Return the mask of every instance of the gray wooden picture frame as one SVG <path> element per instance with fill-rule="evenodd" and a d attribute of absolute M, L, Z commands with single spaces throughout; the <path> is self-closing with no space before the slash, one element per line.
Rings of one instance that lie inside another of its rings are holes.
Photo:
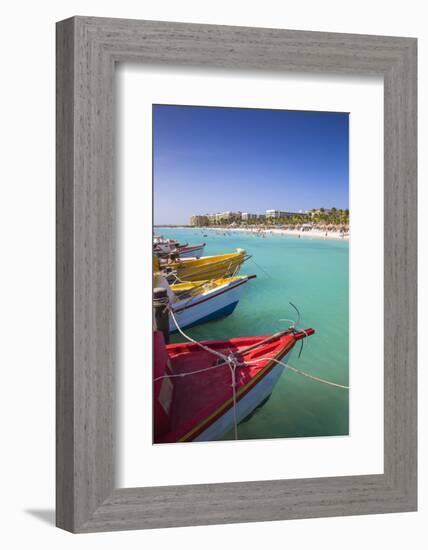
<path fill-rule="evenodd" d="M 83 532 L 245 522 L 346 515 L 412 511 L 417 509 L 417 371 L 417 298 L 416 273 L 417 261 L 417 104 L 417 43 L 415 38 L 407 38 L 114 19 L 75 17 L 57 23 L 57 397 L 56 494 L 57 526 L 73 532 Z M 114 407 L 115 385 L 115 193 L 114 170 L 114 70 L 116 62 L 201 66 L 258 71 L 300 71 L 381 75 L 384 79 L 384 310 L 384 473 L 377 475 L 117 489 L 114 484 L 115 452 Z"/>

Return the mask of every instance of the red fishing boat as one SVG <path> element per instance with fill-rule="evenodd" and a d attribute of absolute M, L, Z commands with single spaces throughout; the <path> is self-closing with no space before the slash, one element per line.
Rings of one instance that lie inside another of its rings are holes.
<path fill-rule="evenodd" d="M 167 255 L 174 254 L 181 258 L 200 258 L 207 243 L 198 244 L 196 245 L 180 244 L 177 240 L 165 239 L 163 237 L 155 236 L 153 243 L 153 250 L 154 254 L 163 255 Z"/>
<path fill-rule="evenodd" d="M 190 245 L 192 246 L 187 245 L 177 246 L 177 252 L 180 258 L 196 258 L 196 259 L 200 258 L 206 245 L 206 243 L 195 245 Z"/>
<path fill-rule="evenodd" d="M 313 329 L 300 330 L 292 329 L 269 336 L 257 336 L 196 343 L 191 342 L 165 345 L 162 332 L 154 332 L 154 443 L 164 443 L 217 440 L 235 427 L 268 399 L 285 368 L 283 364 L 298 341 L 314 333 Z"/>

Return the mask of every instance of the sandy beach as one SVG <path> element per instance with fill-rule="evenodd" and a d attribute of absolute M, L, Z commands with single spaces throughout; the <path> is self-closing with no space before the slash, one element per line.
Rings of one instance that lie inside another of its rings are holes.
<path fill-rule="evenodd" d="M 203 230 L 226 232 L 244 232 L 262 236 L 265 237 L 269 235 L 287 235 L 294 236 L 297 238 L 311 238 L 324 239 L 345 240 L 349 240 L 349 234 L 342 234 L 338 231 L 330 231 L 318 229 L 308 229 L 304 230 L 294 229 L 278 229 L 241 227 L 210 227 L 208 228 L 199 228 Z"/>

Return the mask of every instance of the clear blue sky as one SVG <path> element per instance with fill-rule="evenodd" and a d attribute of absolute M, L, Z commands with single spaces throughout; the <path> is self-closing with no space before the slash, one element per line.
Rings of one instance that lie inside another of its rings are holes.
<path fill-rule="evenodd" d="M 348 208 L 349 168 L 349 117 L 347 113 L 334 113 L 230 108 L 153 105 L 153 141 L 154 221 L 156 225 L 189 223 L 190 215 L 226 211 L 264 213 L 266 209 L 277 209 L 285 211 L 296 211 L 322 207 Z"/>

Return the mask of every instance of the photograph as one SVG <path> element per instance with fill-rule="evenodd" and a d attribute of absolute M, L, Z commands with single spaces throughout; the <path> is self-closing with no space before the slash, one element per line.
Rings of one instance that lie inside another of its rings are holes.
<path fill-rule="evenodd" d="M 153 108 L 153 443 L 339 436 L 349 435 L 349 213 L 349 113 L 155 104 Z"/>

